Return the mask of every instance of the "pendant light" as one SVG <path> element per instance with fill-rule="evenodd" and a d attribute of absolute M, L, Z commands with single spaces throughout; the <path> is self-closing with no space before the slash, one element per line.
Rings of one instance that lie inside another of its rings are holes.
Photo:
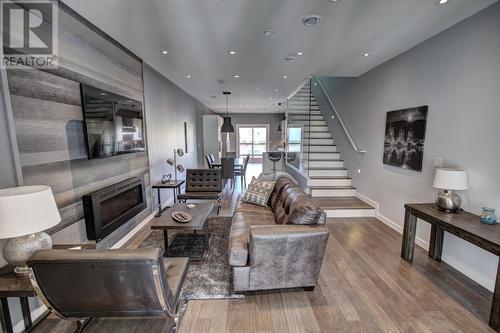
<path fill-rule="evenodd" d="M 223 94 L 224 95 L 226 96 L 226 115 L 223 119 L 223 124 L 221 128 L 221 133 L 234 133 L 235 131 L 233 126 L 231 122 L 231 117 L 229 117 L 228 108 L 228 98 L 230 94 L 231 96 L 231 92 L 227 91 L 224 91 Z"/>

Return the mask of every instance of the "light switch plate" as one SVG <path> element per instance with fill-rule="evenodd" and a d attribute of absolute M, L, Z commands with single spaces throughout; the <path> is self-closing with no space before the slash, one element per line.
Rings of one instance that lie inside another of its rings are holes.
<path fill-rule="evenodd" d="M 442 168 L 443 166 L 443 159 L 441 158 L 435 158 L 434 161 L 434 167 L 437 168 Z"/>

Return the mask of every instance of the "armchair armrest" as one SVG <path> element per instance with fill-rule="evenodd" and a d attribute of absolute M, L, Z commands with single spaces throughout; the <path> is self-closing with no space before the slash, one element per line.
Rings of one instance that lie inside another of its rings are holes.
<path fill-rule="evenodd" d="M 286 225 L 275 225 L 273 226 L 251 226 L 250 231 L 249 251 L 250 261 L 250 289 L 274 289 L 298 287 L 311 287 L 316 285 L 329 235 L 328 227 L 320 226 Z"/>

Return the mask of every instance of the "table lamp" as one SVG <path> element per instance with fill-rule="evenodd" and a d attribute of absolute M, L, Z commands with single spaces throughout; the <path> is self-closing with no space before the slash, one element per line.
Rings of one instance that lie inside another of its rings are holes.
<path fill-rule="evenodd" d="M 435 201 L 438 208 L 439 209 L 446 212 L 453 213 L 459 209 L 461 205 L 461 199 L 459 195 L 455 193 L 455 190 L 467 190 L 468 186 L 467 179 L 467 173 L 463 170 L 443 168 L 436 169 L 433 187 L 435 188 L 444 190 L 437 195 Z"/>
<path fill-rule="evenodd" d="M 33 253 L 39 250 L 52 248 L 52 240 L 50 236 L 43 231 L 48 229 L 58 224 L 61 219 L 51 188 L 48 186 L 25 186 L 0 190 L 0 239 L 8 239 L 3 248 L 3 256 L 6 261 L 15 266 L 15 273 L 25 275 L 29 273 L 26 263 Z"/>

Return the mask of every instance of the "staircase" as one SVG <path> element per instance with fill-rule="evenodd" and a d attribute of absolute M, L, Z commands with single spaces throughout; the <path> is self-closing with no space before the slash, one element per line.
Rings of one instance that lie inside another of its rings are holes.
<path fill-rule="evenodd" d="M 326 212 L 328 217 L 365 217 L 374 215 L 374 208 L 356 197 L 356 188 L 352 186 L 352 179 L 348 176 L 349 172 L 344 166 L 341 154 L 337 149 L 332 134 L 314 96 L 311 92 L 310 80 L 306 80 L 288 101 L 288 109 L 287 124 L 289 128 L 298 127 L 302 128 L 302 150 L 300 156 L 300 165 L 293 165 L 308 177 L 308 187 L 314 201 Z"/>

